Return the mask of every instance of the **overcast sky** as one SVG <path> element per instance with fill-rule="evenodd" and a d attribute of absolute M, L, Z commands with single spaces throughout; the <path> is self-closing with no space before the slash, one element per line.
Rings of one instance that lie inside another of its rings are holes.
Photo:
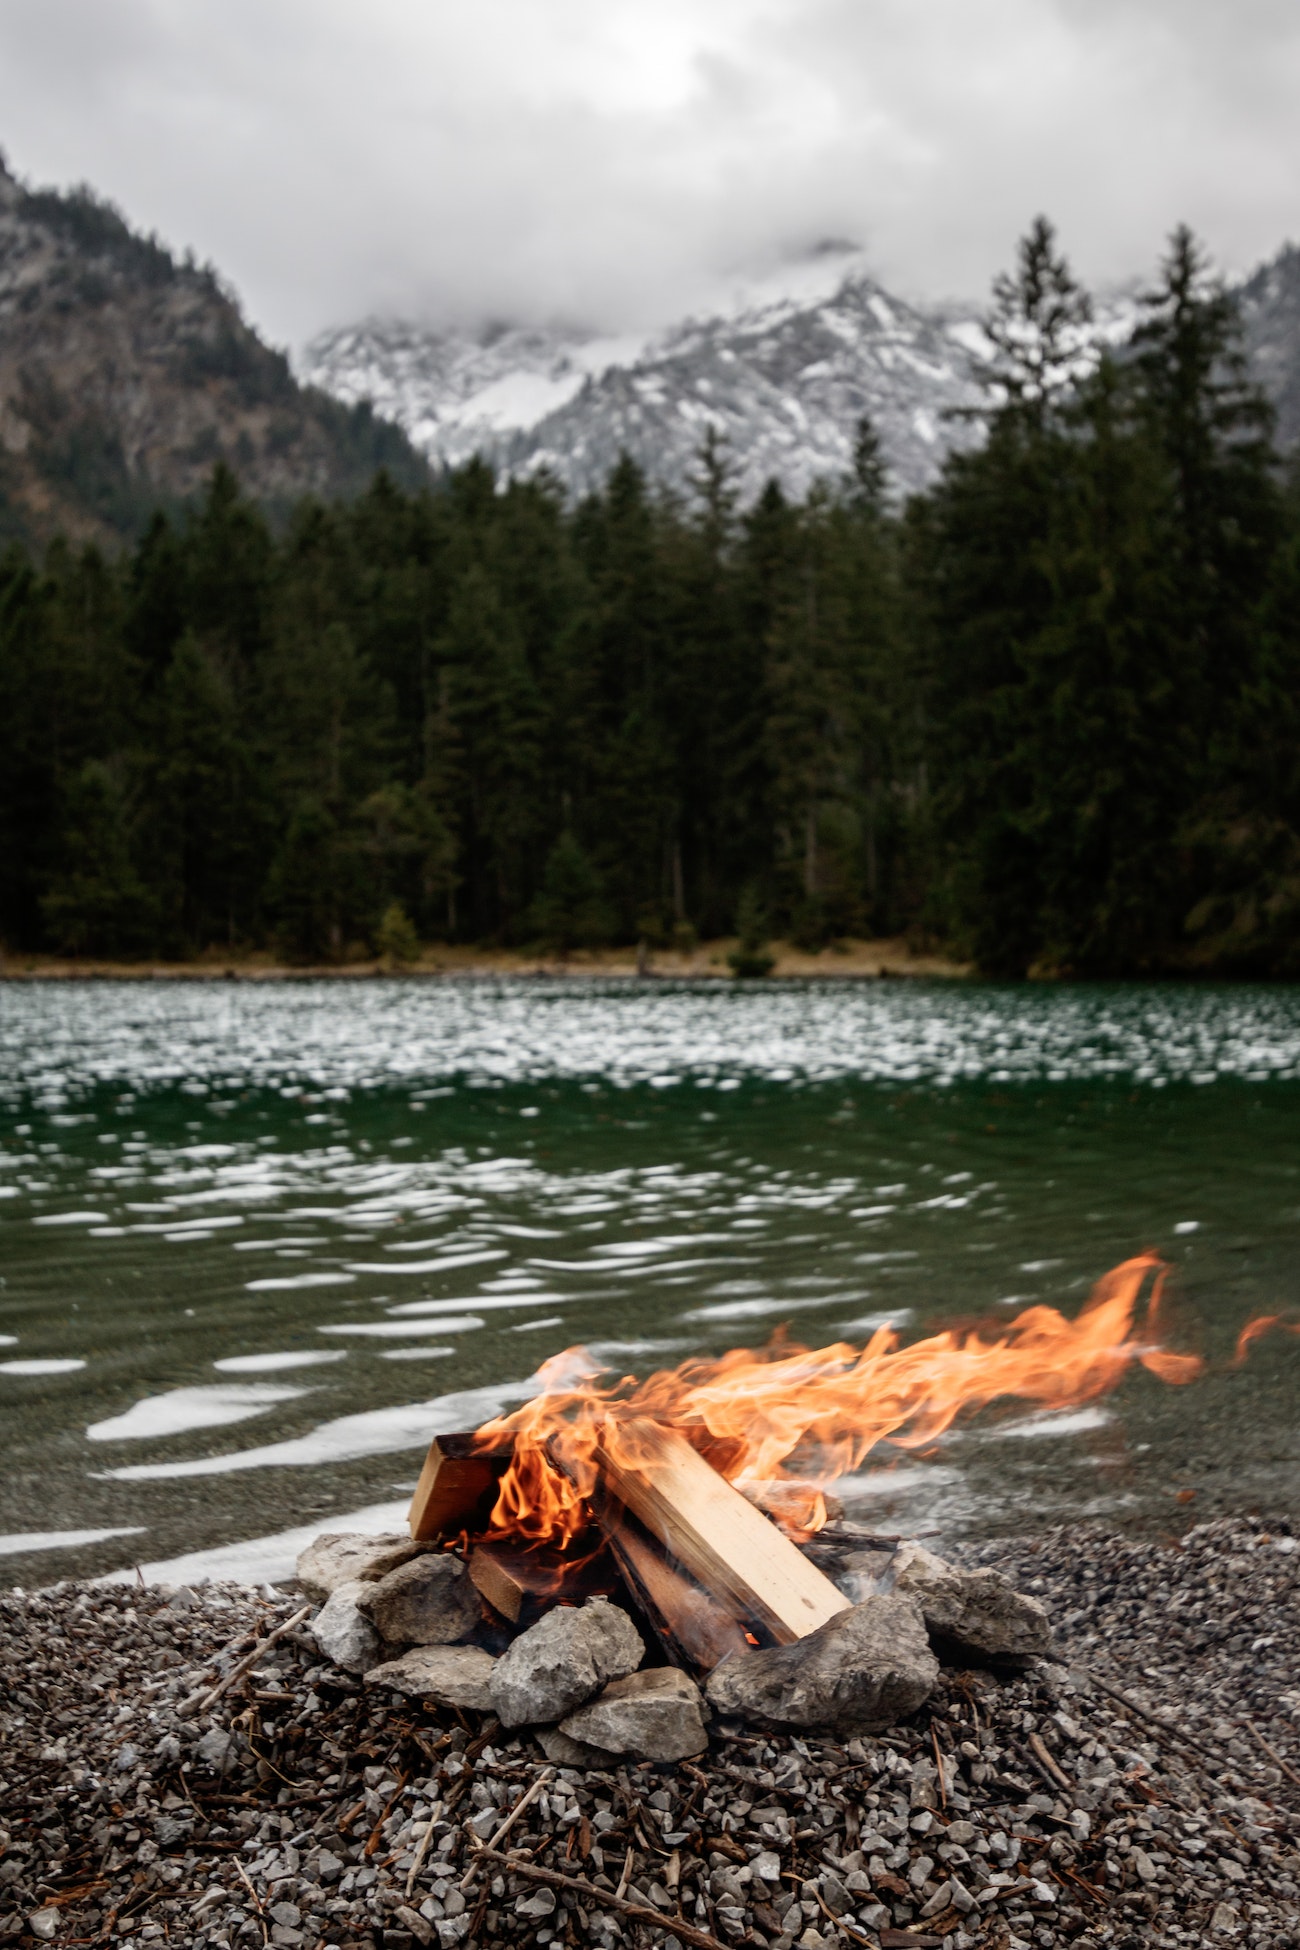
<path fill-rule="evenodd" d="M 0 0 L 0 140 L 16 172 L 39 183 L 89 181 L 143 227 L 214 262 L 239 290 L 249 315 L 278 342 L 297 345 L 316 329 L 378 311 L 446 320 L 569 318 L 613 329 L 656 324 L 706 297 L 713 279 L 770 265 L 829 236 L 861 241 L 884 279 L 909 295 L 981 295 L 1038 209 L 1052 214 L 1078 270 L 1100 282 L 1146 272 L 1175 220 L 1190 220 L 1227 268 L 1246 268 L 1300 232 L 1300 5 L 1297 0 Z"/>

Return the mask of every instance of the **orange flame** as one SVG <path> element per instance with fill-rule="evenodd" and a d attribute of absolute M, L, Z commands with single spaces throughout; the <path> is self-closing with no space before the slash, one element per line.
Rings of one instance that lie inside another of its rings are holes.
<path fill-rule="evenodd" d="M 1154 1343 L 1167 1268 L 1149 1251 L 1123 1263 L 1103 1277 L 1074 1321 L 1047 1305 L 1032 1306 L 1010 1321 L 948 1329 L 904 1347 L 893 1329 L 882 1327 L 860 1351 L 843 1342 L 812 1351 L 777 1335 L 765 1350 L 736 1349 L 720 1357 L 696 1357 L 646 1378 L 604 1379 L 582 1349 L 570 1349 L 542 1366 L 543 1392 L 521 1408 L 484 1426 L 484 1444 L 513 1431 L 516 1449 L 490 1520 L 492 1531 L 568 1543 L 588 1524 L 602 1450 L 635 1465 L 638 1422 L 676 1426 L 734 1483 L 788 1526 L 807 1531 L 819 1529 L 827 1514 L 819 1485 L 856 1469 L 882 1439 L 912 1449 L 931 1443 L 959 1418 L 1005 1396 L 1053 1408 L 1079 1405 L 1110 1391 L 1135 1361 L 1169 1384 L 1189 1383 L 1204 1371 L 1200 1356 L 1174 1353 Z"/>
<path fill-rule="evenodd" d="M 1248 1357 L 1252 1344 L 1276 1327 L 1294 1335 L 1300 1335 L 1300 1325 L 1288 1322 L 1278 1314 L 1257 1317 L 1246 1324 L 1239 1333 L 1231 1365 L 1234 1369 L 1243 1366 Z"/>

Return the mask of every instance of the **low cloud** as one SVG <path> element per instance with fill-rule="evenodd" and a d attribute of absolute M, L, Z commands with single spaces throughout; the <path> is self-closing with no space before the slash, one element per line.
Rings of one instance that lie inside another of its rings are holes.
<path fill-rule="evenodd" d="M 241 291 L 250 314 L 282 343 L 377 310 L 448 320 L 567 318 L 613 329 L 652 325 L 708 299 L 718 284 L 837 235 L 864 242 L 885 277 L 912 294 L 981 294 L 1035 211 L 1048 210 L 1083 273 L 1107 281 L 1148 271 L 1174 221 L 1190 220 L 1228 268 L 1246 268 L 1300 227 L 1295 186 L 1300 177 L 1300 14 L 1286 0 L 1027 0 L 493 0 L 369 0 L 62 0 L 10 0 L 0 15 L 0 127 L 13 167 L 39 181 L 89 180 L 142 225 L 213 260 Z"/>

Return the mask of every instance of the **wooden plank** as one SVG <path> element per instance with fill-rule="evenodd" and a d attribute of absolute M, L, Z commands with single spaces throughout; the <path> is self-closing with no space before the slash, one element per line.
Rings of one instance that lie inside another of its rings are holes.
<path fill-rule="evenodd" d="M 753 1649 L 742 1625 L 721 1603 L 666 1557 L 663 1547 L 611 1494 L 598 1492 L 592 1505 L 629 1590 L 658 1631 L 673 1662 L 692 1672 L 709 1672 L 729 1653 L 746 1653 Z"/>
<path fill-rule="evenodd" d="M 474 1434 L 439 1435 L 432 1440 L 409 1510 L 410 1536 L 419 1541 L 430 1541 L 485 1527 L 502 1477 L 514 1454 L 514 1436 L 501 1439 L 490 1451 L 482 1448 Z"/>
<path fill-rule="evenodd" d="M 755 1617 L 778 1643 L 793 1643 L 850 1606 L 850 1602 L 767 1518 L 717 1473 L 680 1432 L 646 1421 L 620 1422 L 617 1442 L 612 1444 L 607 1423 L 596 1456 L 610 1489 L 705 1591 L 714 1594 L 734 1617 Z"/>
<path fill-rule="evenodd" d="M 587 1546 L 563 1552 L 553 1547 L 490 1541 L 474 1545 L 468 1560 L 469 1576 L 483 1596 L 503 1616 L 517 1623 L 534 1599 L 544 1605 L 558 1601 L 578 1603 L 590 1596 L 615 1594 L 620 1586 L 620 1570 L 597 1533 L 591 1532 Z"/>

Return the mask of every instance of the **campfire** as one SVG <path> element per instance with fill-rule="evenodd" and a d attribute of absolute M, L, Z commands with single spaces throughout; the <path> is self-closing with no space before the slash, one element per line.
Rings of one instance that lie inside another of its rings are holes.
<path fill-rule="evenodd" d="M 954 1327 L 906 1345 L 886 1326 L 864 1346 L 799 1347 L 780 1335 L 765 1349 L 692 1360 L 642 1381 L 609 1377 L 578 1348 L 547 1362 L 538 1395 L 512 1414 L 432 1442 L 410 1508 L 410 1540 L 382 1540 L 378 1555 L 361 1540 L 338 1540 L 344 1557 L 329 1562 L 326 1538 L 306 1553 L 299 1576 L 354 1624 L 354 1665 L 404 1692 L 496 1712 L 504 1724 L 559 1727 L 572 1759 L 582 1746 L 644 1751 L 653 1720 L 664 1759 L 701 1750 L 709 1709 L 779 1724 L 873 1730 L 919 1706 L 937 1677 L 939 1657 L 983 1666 L 1020 1665 L 1051 1648 L 1046 1613 L 993 1572 L 959 1573 L 922 1547 L 845 1520 L 832 1485 L 892 1449 L 924 1451 L 961 1417 L 1002 1399 L 1060 1410 L 1101 1397 L 1137 1363 L 1167 1383 L 1188 1383 L 1204 1370 L 1201 1358 L 1163 1346 L 1164 1265 L 1147 1253 L 1112 1270 L 1073 1321 L 1049 1306 L 1031 1306 L 1010 1322 Z M 315 1629 L 333 1657 L 338 1652 L 327 1607 Z M 600 1718 L 601 1699 L 625 1710 Z"/>

